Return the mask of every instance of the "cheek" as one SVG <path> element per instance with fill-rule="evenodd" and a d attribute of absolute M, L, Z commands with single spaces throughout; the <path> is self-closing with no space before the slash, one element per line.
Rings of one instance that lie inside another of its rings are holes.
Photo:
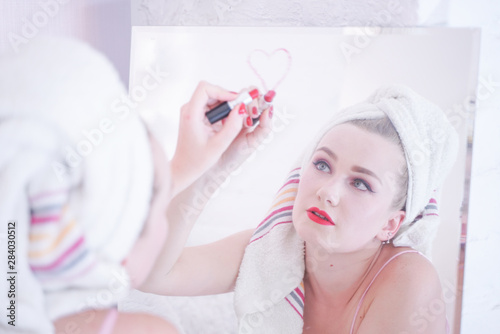
<path fill-rule="evenodd" d="M 302 212 L 305 210 L 305 206 L 307 205 L 305 198 L 309 197 L 305 194 L 304 189 L 300 183 L 299 187 L 296 195 L 292 212 L 292 222 L 294 223 L 300 219 L 300 212 Z"/>
<path fill-rule="evenodd" d="M 351 219 L 358 222 L 357 226 L 365 226 L 367 231 L 370 231 L 374 228 L 378 229 L 378 228 L 386 223 L 388 219 L 388 214 L 389 212 L 386 207 L 385 203 L 381 203 L 381 201 L 373 200 L 366 204 L 355 208 L 351 207 L 349 211 L 351 215 Z"/>
<path fill-rule="evenodd" d="M 307 218 L 306 214 L 306 210 L 314 204 L 315 195 L 314 184 L 313 186 L 305 173 L 301 178 L 296 196 L 292 213 L 292 221 L 296 229 L 300 230 L 301 223 Z"/>
<path fill-rule="evenodd" d="M 319 178 L 314 172 L 311 168 L 307 168 L 301 176 L 298 193 L 303 195 L 301 196 L 303 197 L 315 195 L 317 191 L 319 186 L 318 183 L 320 182 Z"/>
<path fill-rule="evenodd" d="M 343 196 L 340 201 L 338 211 L 342 216 L 345 221 L 356 222 L 355 226 L 367 226 L 374 223 L 376 221 L 382 221 L 386 219 L 388 205 L 382 200 L 374 194 L 361 194 L 352 189 L 343 193 Z"/>

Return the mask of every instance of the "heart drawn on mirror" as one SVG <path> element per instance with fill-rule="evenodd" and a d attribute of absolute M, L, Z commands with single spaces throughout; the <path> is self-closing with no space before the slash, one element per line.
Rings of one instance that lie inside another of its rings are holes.
<path fill-rule="evenodd" d="M 249 54 L 247 62 L 252 70 L 262 83 L 263 88 L 267 91 L 272 90 L 276 90 L 286 77 L 290 71 L 292 59 L 289 51 L 283 48 L 279 48 L 269 53 L 261 49 L 255 49 Z"/>

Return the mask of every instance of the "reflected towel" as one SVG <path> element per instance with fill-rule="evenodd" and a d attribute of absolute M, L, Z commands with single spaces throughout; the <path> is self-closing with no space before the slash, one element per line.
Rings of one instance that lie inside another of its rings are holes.
<path fill-rule="evenodd" d="M 278 192 L 265 219 L 257 227 L 246 249 L 236 284 L 234 297 L 235 311 L 239 321 L 239 333 L 302 333 L 303 289 L 300 284 L 303 278 L 305 268 L 304 259 L 304 243 L 298 236 L 292 224 L 292 212 L 299 182 L 299 176 L 300 167 L 291 171 L 287 177 L 282 187 Z"/>

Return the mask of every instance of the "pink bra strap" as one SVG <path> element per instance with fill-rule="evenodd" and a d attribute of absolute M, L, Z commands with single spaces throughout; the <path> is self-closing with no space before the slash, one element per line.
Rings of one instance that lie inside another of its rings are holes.
<path fill-rule="evenodd" d="M 110 334 L 112 333 L 115 326 L 116 321 L 118 317 L 119 311 L 115 308 L 111 308 L 106 315 L 99 331 L 99 334 Z"/>
<path fill-rule="evenodd" d="M 352 334 L 354 329 L 354 325 L 359 311 L 362 303 L 368 291 L 372 285 L 375 280 L 384 268 L 393 260 L 397 257 L 403 254 L 408 253 L 419 253 L 418 251 L 414 250 L 407 250 L 396 254 L 391 257 L 378 271 L 373 278 L 364 292 L 359 302 L 351 325 L 350 334 Z"/>

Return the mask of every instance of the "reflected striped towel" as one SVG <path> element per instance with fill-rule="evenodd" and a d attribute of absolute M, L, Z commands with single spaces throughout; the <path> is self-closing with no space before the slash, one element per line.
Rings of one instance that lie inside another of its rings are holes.
<path fill-rule="evenodd" d="M 299 168 L 292 170 L 285 183 L 278 192 L 272 206 L 271 205 L 270 213 L 257 227 L 250 241 L 252 243 L 260 239 L 266 235 L 276 226 L 281 224 L 292 223 L 292 214 L 293 204 L 295 199 L 299 181 Z"/>
<path fill-rule="evenodd" d="M 297 236 L 292 223 L 292 210 L 299 183 L 300 169 L 296 168 L 290 172 L 275 198 L 267 216 L 257 227 L 246 249 L 235 288 L 235 310 L 239 320 L 239 333 L 301 333 L 304 302 L 304 289 L 302 283 L 305 268 L 304 259 L 304 242 Z"/>
<path fill-rule="evenodd" d="M 418 224 L 419 233 L 402 233 L 399 237 L 396 246 L 406 246 L 418 249 L 422 253 L 430 260 L 432 260 L 432 244 L 427 240 L 434 240 L 440 223 L 439 207 L 436 198 L 440 198 L 440 195 L 438 191 L 434 190 L 429 201 L 424 208 L 408 226 L 408 228 Z"/>
<path fill-rule="evenodd" d="M 304 290 L 304 286 L 303 281 L 302 281 L 299 286 L 292 291 L 285 299 L 301 318 L 303 318 L 304 308 L 304 304 L 305 300 L 304 295 L 305 295 Z"/>

